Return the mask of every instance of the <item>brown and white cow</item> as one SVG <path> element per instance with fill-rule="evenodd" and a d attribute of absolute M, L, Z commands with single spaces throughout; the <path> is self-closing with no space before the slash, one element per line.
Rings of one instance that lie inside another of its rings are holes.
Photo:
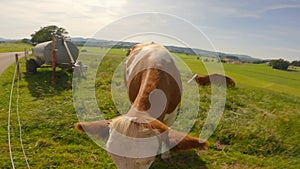
<path fill-rule="evenodd" d="M 190 84 L 193 80 L 194 81 L 199 85 L 203 86 L 207 86 L 213 84 L 220 86 L 224 86 L 226 85 L 228 87 L 233 87 L 235 86 L 235 82 L 230 77 L 219 74 L 203 75 L 195 74 L 189 81 Z"/>
<path fill-rule="evenodd" d="M 177 113 L 176 108 L 181 100 L 182 85 L 179 71 L 173 58 L 166 48 L 160 45 L 153 43 L 139 44 L 132 47 L 129 52 L 127 61 L 125 63 L 125 68 L 124 73 L 129 99 L 132 105 L 128 113 L 109 120 L 104 120 L 89 122 L 79 122 L 75 124 L 76 128 L 85 132 L 91 135 L 97 136 L 107 141 L 106 144 L 106 149 L 118 168 L 123 169 L 145 169 L 150 167 L 157 154 L 168 150 L 175 151 L 186 150 L 195 148 L 202 149 L 207 149 L 208 142 L 184 133 L 172 129 L 168 126 L 174 122 Z"/>

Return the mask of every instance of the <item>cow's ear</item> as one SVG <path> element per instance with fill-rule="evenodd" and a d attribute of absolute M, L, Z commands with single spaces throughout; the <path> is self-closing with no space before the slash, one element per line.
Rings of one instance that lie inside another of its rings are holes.
<path fill-rule="evenodd" d="M 193 149 L 193 148 L 200 149 L 208 149 L 209 143 L 208 141 L 197 138 L 185 133 L 174 130 L 170 128 L 158 120 L 154 120 L 150 122 L 151 127 L 158 130 L 160 134 L 161 133 L 165 133 L 162 135 L 161 134 L 161 139 L 165 142 L 172 151 L 177 151 Z"/>
<path fill-rule="evenodd" d="M 109 126 L 110 120 L 102 120 L 98 121 L 86 122 L 81 122 L 75 123 L 75 128 L 81 131 L 88 133 L 90 135 L 98 137 L 105 140 L 108 138 L 109 134 Z"/>
<path fill-rule="evenodd" d="M 149 123 L 151 127 L 151 128 L 155 129 L 159 131 L 159 133 L 162 133 L 169 130 L 169 127 L 163 123 L 158 120 L 155 119 L 153 120 Z"/>
<path fill-rule="evenodd" d="M 208 141 L 200 139 L 196 137 L 191 136 L 191 135 L 174 130 L 170 129 L 168 132 L 168 141 L 170 145 L 172 151 L 178 151 L 187 150 L 195 148 L 198 149 L 208 149 L 209 143 Z"/>

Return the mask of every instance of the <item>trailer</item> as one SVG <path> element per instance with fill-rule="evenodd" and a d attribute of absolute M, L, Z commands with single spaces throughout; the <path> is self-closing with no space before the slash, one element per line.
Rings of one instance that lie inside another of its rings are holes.
<path fill-rule="evenodd" d="M 37 68 L 42 67 L 48 67 L 52 65 L 53 66 L 53 47 L 55 44 L 54 52 L 55 50 L 55 66 L 62 68 L 69 69 L 74 69 L 77 64 L 76 63 L 77 57 L 78 59 L 79 52 L 78 48 L 70 41 L 63 38 L 57 38 L 53 41 L 49 41 L 38 44 L 32 49 L 32 53 L 35 57 L 26 61 L 26 69 L 28 73 L 35 73 L 37 72 Z"/>

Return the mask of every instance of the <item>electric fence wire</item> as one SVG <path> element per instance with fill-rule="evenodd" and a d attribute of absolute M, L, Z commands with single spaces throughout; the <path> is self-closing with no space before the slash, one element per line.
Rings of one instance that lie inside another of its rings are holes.
<path fill-rule="evenodd" d="M 19 98 L 20 94 L 19 89 L 20 84 L 19 86 L 20 80 L 20 73 L 18 73 L 17 84 L 17 93 L 16 108 L 17 118 L 18 118 L 19 134 L 20 142 L 22 150 L 23 155 L 28 169 L 30 169 L 30 166 L 28 162 L 24 147 L 23 143 L 22 134 L 22 130 L 20 117 L 19 112 Z M 18 63 L 19 61 L 17 61 L 17 65 L 19 65 L 19 63 Z"/>
<path fill-rule="evenodd" d="M 11 113 L 11 108 L 12 100 L 14 85 L 15 79 L 14 81 L 16 74 L 17 70 L 17 66 L 16 65 L 12 81 L 11 89 L 10 94 L 9 106 L 8 111 L 8 124 L 7 128 L 8 134 L 8 145 L 9 149 L 10 157 L 11 164 L 13 169 L 15 169 L 15 165 L 14 164 L 12 152 L 11 141 L 10 129 Z"/>
<path fill-rule="evenodd" d="M 11 132 L 10 128 L 11 124 L 10 125 L 11 119 L 11 109 L 13 94 L 15 82 L 16 72 L 17 74 L 18 68 L 17 70 L 18 66 L 17 65 L 19 64 L 18 61 L 17 61 L 13 77 L 11 87 L 9 103 L 8 114 L 8 124 L 7 128 L 8 134 L 8 143 L 10 158 L 11 164 L 13 169 L 15 169 L 15 166 L 13 158 L 11 142 Z M 22 139 L 22 133 L 21 122 L 19 112 L 19 107 L 18 105 L 19 101 L 19 97 L 20 93 L 19 92 L 19 87 L 20 75 L 18 72 L 17 85 L 17 94 L 16 105 L 17 119 L 18 117 L 19 134 L 20 142 L 24 158 L 26 162 L 27 168 L 30 169 L 30 166 L 28 162 L 24 147 Z"/>

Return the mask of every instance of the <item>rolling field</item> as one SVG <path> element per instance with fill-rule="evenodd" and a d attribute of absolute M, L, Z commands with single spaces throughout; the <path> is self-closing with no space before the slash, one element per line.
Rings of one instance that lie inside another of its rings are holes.
<path fill-rule="evenodd" d="M 300 96 L 300 73 L 299 69 L 294 69 L 290 71 L 283 71 L 272 68 L 266 64 L 223 64 L 224 70 L 225 70 L 225 74 L 231 77 L 236 81 L 239 86 L 252 87 L 265 89 L 289 94 L 293 95 Z M 179 55 L 186 63 L 195 73 L 204 74 L 208 74 L 204 66 L 210 67 L 214 67 L 217 63 L 209 62 L 204 64 L 200 61 L 195 58 L 197 57 L 189 56 Z"/>
<path fill-rule="evenodd" d="M 18 42 L 9 42 L 5 43 L 0 43 L 0 52 L 15 52 L 24 51 L 25 49 L 26 47 L 27 49 L 27 50 L 31 51 L 31 49 L 33 46 L 29 44 Z"/>
<path fill-rule="evenodd" d="M 299 124 L 300 86 L 300 74 L 298 70 L 288 72 L 275 70 L 266 65 L 246 64 L 242 65 L 224 64 L 225 73 L 236 81 L 238 87 L 227 90 L 225 109 L 221 120 L 213 135 L 209 138 L 210 146 L 208 150 L 200 151 L 194 150 L 175 154 L 167 161 L 161 160 L 158 156 L 151 168 L 171 169 L 200 168 L 300 168 Z M 13 92 L 13 99 L 11 113 L 11 141 L 13 158 L 16 168 L 27 168 L 20 146 L 17 109 L 20 115 L 22 127 L 23 142 L 28 161 L 31 168 L 117 168 L 104 150 L 96 145 L 87 135 L 74 129 L 74 123 L 78 121 L 73 105 L 72 90 L 72 74 L 62 70 L 58 70 L 58 85 L 51 84 L 51 69 L 38 69 L 38 74 L 32 75 L 22 74 L 19 91 L 20 95 L 18 107 L 16 106 L 17 90 Z M 113 49 L 107 55 L 97 69 L 99 58 L 90 61 L 92 66 L 97 70 L 96 84 L 87 84 L 88 87 L 95 86 L 98 106 L 106 118 L 110 118 L 119 115 L 113 102 L 110 90 L 113 72 L 125 56 L 126 51 L 121 49 Z M 7 134 L 9 98 L 12 78 L 15 66 L 11 65 L 0 77 L 0 84 L 1 88 L 0 97 L 0 168 L 12 168 L 9 154 Z M 190 132 L 193 136 L 198 136 L 205 121 L 206 115 L 210 107 L 211 87 L 199 87 L 200 97 L 200 110 L 195 124 Z M 190 56 L 179 55 L 194 73 L 206 73 L 202 63 L 194 57 Z M 25 73 L 25 60 L 21 59 L 21 71 Z M 87 50 L 92 53 L 103 52 L 91 48 Z M 208 63 L 212 68 L 214 63 Z M 88 73 L 86 78 L 90 77 Z"/>

